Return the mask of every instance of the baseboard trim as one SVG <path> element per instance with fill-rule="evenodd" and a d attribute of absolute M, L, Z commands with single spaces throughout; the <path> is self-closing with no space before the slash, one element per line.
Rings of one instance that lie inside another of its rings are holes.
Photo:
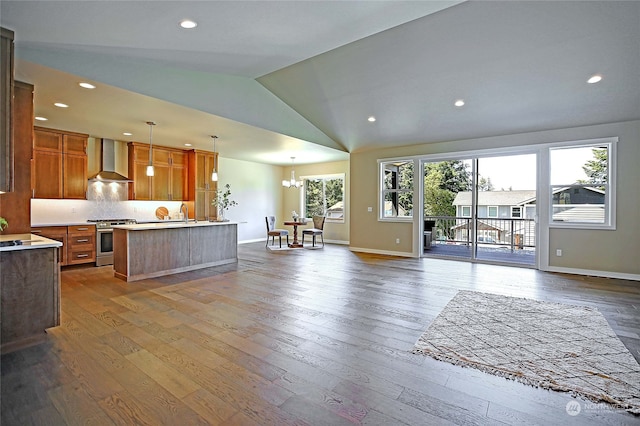
<path fill-rule="evenodd" d="M 349 247 L 349 250 L 355 252 L 360 252 L 374 254 L 388 255 L 392 256 L 405 257 L 415 257 L 413 253 L 409 252 L 398 252 L 394 251 L 380 250 L 365 248 L 353 247 Z"/>
<path fill-rule="evenodd" d="M 591 270 L 582 269 L 576 268 L 571 268 L 551 266 L 547 266 L 544 270 L 550 272 L 564 273 L 571 274 L 591 276 L 595 276 L 608 278 L 621 279 L 627 280 L 640 281 L 640 275 L 636 274 L 622 273 L 609 271 Z"/>

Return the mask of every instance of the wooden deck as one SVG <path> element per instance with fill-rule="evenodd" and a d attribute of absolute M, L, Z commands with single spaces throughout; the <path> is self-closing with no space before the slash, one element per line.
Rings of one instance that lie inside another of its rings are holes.
<path fill-rule="evenodd" d="M 525 266 L 535 266 L 536 262 L 536 254 L 534 248 L 520 249 L 512 249 L 500 246 L 492 246 L 485 245 L 478 247 L 477 260 L 491 262 L 520 265 Z M 438 243 L 431 246 L 431 248 L 424 251 L 424 256 L 431 256 L 447 258 L 471 259 L 471 249 L 469 245 L 443 244 Z"/>
<path fill-rule="evenodd" d="M 1 425 L 123 424 L 170 425 L 212 424 L 229 425 L 392 425 L 562 424 L 566 425 L 639 424 L 640 418 L 618 410 L 585 408 L 577 417 L 567 415 L 566 404 L 574 400 L 569 394 L 547 391 L 410 353 L 415 341 L 458 290 L 463 289 L 598 307 L 635 358 L 640 360 L 640 287 L 639 282 L 545 273 L 536 270 L 426 258 L 412 259 L 353 253 L 345 247 L 328 244 L 321 250 L 268 251 L 261 242 L 239 246 L 239 263 L 129 283 L 114 278 L 112 267 L 73 267 L 62 272 L 62 326 L 50 329 L 46 343 L 1 357 Z"/>

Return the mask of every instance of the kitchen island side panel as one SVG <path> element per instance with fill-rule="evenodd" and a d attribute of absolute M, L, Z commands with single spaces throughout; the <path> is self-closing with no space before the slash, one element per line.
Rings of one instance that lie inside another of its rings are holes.
<path fill-rule="evenodd" d="M 1 315 L 0 325 L 1 333 L 1 352 L 5 353 L 41 342 L 46 338 L 45 329 L 60 325 L 60 272 L 57 256 L 57 248 L 41 248 L 37 249 L 4 252 L 0 253 L 0 267 Z"/>
<path fill-rule="evenodd" d="M 191 255 L 190 264 L 195 265 L 202 264 L 215 263 L 228 260 L 237 260 L 237 223 L 227 225 L 195 228 L 191 228 L 190 243 L 190 249 Z"/>
<path fill-rule="evenodd" d="M 113 267 L 115 272 L 128 276 L 129 268 L 128 262 L 129 258 L 128 253 L 128 238 L 129 234 L 128 231 L 120 229 L 113 229 Z"/>

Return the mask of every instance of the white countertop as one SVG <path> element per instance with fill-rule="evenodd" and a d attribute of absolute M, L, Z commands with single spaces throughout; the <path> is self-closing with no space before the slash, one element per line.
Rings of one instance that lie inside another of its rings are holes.
<path fill-rule="evenodd" d="M 0 252 L 47 248 L 60 247 L 63 245 L 61 242 L 49 239 L 38 235 L 30 234 L 10 234 L 6 235 L 0 235 L 0 242 L 11 241 L 18 241 L 20 245 L 15 245 L 0 247 Z"/>
<path fill-rule="evenodd" d="M 166 229 L 177 228 L 186 228 L 210 226 L 222 226 L 226 225 L 237 224 L 237 222 L 228 221 L 224 222 L 218 222 L 200 221 L 196 222 L 191 220 L 187 223 L 180 221 L 167 221 L 156 223 L 149 223 L 125 225 L 114 225 L 113 229 L 122 229 L 131 231 L 142 230 Z"/>

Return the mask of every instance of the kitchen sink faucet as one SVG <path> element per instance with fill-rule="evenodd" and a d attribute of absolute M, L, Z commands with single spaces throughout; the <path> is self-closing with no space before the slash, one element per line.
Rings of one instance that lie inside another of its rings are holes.
<path fill-rule="evenodd" d="M 186 224 L 187 222 L 188 224 L 188 206 L 184 203 L 183 202 L 180 206 L 180 210 L 179 211 L 181 214 L 184 206 L 185 212 L 184 218 Z"/>

